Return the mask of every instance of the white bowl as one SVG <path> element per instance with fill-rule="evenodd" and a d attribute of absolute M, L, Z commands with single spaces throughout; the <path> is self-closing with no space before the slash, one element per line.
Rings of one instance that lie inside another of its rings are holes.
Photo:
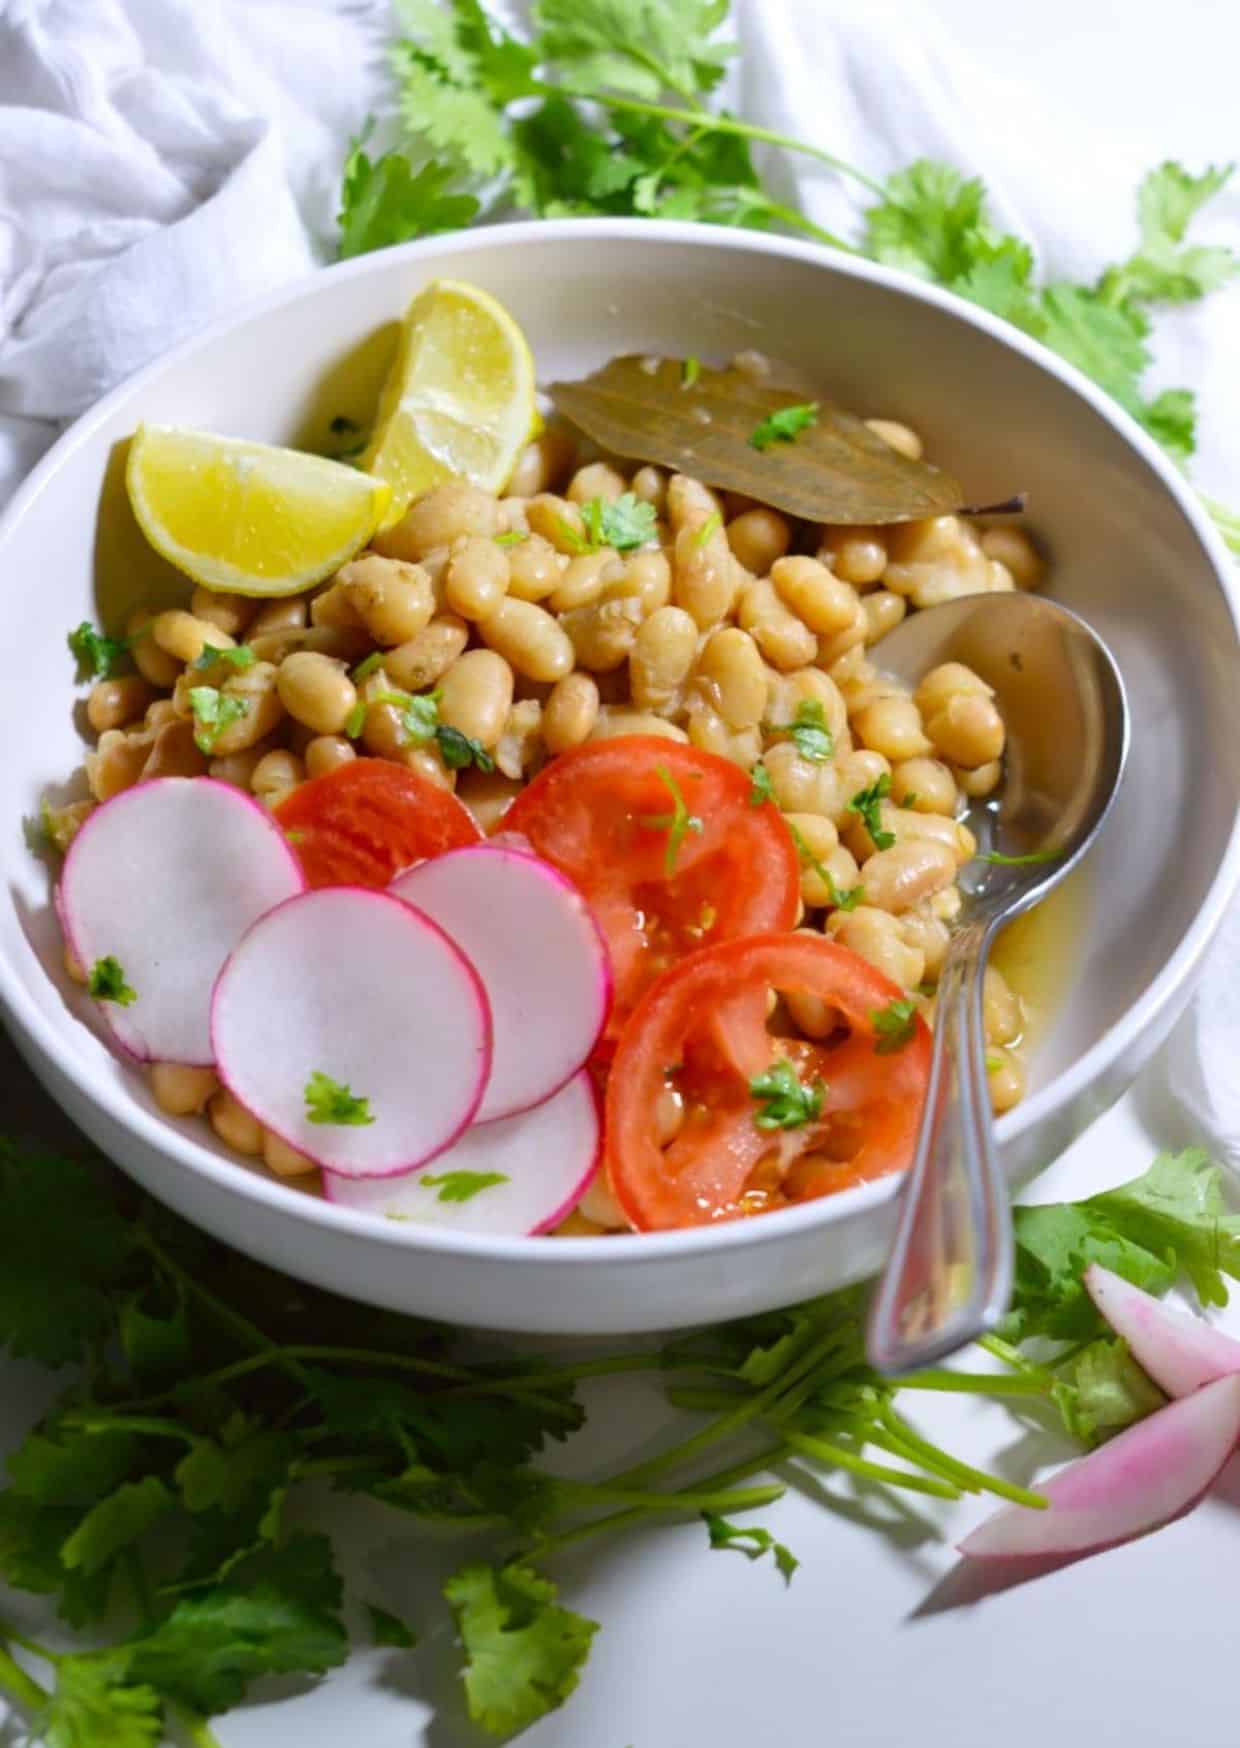
<path fill-rule="evenodd" d="M 391 250 L 332 269 L 218 324 L 113 392 L 66 434 L 26 483 L 0 524 L 7 671 L 0 697 L 0 811 L 9 822 L 2 857 L 10 903 L 0 907 L 0 1003 L 21 1051 L 54 1098 L 122 1168 L 186 1217 L 244 1251 L 336 1291 L 397 1309 L 495 1329 L 592 1334 L 674 1328 L 785 1304 L 871 1272 L 883 1257 L 896 1182 L 879 1182 L 803 1208 L 710 1229 L 609 1240 L 483 1239 L 377 1223 L 280 1185 L 215 1146 L 205 1125 L 161 1117 L 142 1077 L 105 1047 L 90 1005 L 64 976 L 46 869 L 24 846 L 18 820 L 82 760 L 66 631 L 160 573 L 124 516 L 115 448 L 143 418 L 283 442 L 296 435 L 330 372 L 336 394 L 366 366 L 349 358 L 433 276 L 467 277 L 503 299 L 532 340 L 542 380 L 581 374 L 620 351 L 718 356 L 756 346 L 819 373 L 826 393 L 859 411 L 908 420 L 978 504 L 1029 491 L 1032 523 L 1054 553 L 1052 591 L 1107 637 L 1124 673 L 1134 717 L 1129 776 L 1092 860 L 1090 913 L 1075 946 L 1072 985 L 1037 1059 L 1031 1096 L 999 1124 L 1004 1160 L 1014 1182 L 1038 1170 L 1127 1087 L 1188 1000 L 1207 944 L 1239 879 L 1240 695 L 1236 588 L 1226 553 L 1182 480 L 1137 426 L 1079 374 L 995 319 L 907 278 L 806 245 L 738 231 L 626 221 L 565 221 L 485 230 Z"/>

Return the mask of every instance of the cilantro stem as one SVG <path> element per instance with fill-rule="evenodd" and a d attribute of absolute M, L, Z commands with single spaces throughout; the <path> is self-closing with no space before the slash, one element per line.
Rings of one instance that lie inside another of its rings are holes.
<path fill-rule="evenodd" d="M 922 1438 L 888 1402 L 879 1412 L 885 1426 L 921 1457 L 926 1464 L 958 1479 L 961 1484 L 988 1492 L 1034 1509 L 1046 1509 L 1048 1502 L 1042 1495 L 965 1464 Z"/>
<path fill-rule="evenodd" d="M 654 1371 L 664 1374 L 680 1371 L 699 1372 L 703 1369 L 700 1361 L 667 1364 L 657 1352 L 611 1356 L 572 1365 L 490 1379 L 478 1379 L 447 1390 L 444 1394 L 455 1399 L 493 1393 L 510 1393 L 524 1390 L 528 1386 L 562 1385 L 631 1372 Z"/>
<path fill-rule="evenodd" d="M 902 1375 L 899 1381 L 900 1388 L 933 1392 L 977 1394 L 998 1397 L 1045 1394 L 1048 1385 L 1028 1374 L 965 1373 L 934 1369 Z"/>
<path fill-rule="evenodd" d="M 22 1707 L 33 1712 L 40 1712 L 48 1705 L 51 1695 L 37 1682 L 0 1646 L 0 1688 L 6 1692 Z M 16 1635 L 9 1633 L 14 1642 L 27 1644 Z"/>
<path fill-rule="evenodd" d="M 219 1739 L 211 1728 L 208 1719 L 183 1707 L 174 1707 L 174 1714 L 182 1732 L 195 1748 L 223 1748 Z"/>
<path fill-rule="evenodd" d="M 812 237 L 817 241 L 858 258 L 866 258 L 864 252 L 837 235 L 818 225 L 796 210 L 773 201 L 764 201 L 763 210 L 779 221 Z"/>
<path fill-rule="evenodd" d="M 198 1436 L 185 1426 L 175 1421 L 144 1416 L 116 1415 L 108 1414 L 104 1419 L 91 1414 L 70 1412 L 62 1416 L 63 1423 L 90 1435 L 127 1431 L 142 1436 L 175 1440 L 191 1445 L 198 1443 Z"/>
<path fill-rule="evenodd" d="M 873 1462 L 838 1445 L 811 1435 L 788 1431 L 783 1434 L 785 1441 L 792 1451 L 824 1465 L 843 1469 L 860 1477 L 951 1500 L 958 1500 L 961 1496 L 960 1489 L 947 1481 Z"/>
<path fill-rule="evenodd" d="M 56 1665 L 61 1659 L 61 1654 L 56 1653 L 14 1628 L 8 1621 L 0 1620 L 0 1639 L 7 1640 L 10 1644 L 15 1645 L 41 1660 Z"/>
<path fill-rule="evenodd" d="M 585 1502 L 619 1503 L 650 1511 L 688 1511 L 707 1510 L 722 1513 L 755 1509 L 776 1502 L 787 1490 L 780 1482 L 744 1489 L 721 1490 L 714 1488 L 704 1491 L 699 1488 L 667 1493 L 619 1488 L 611 1485 L 557 1480 L 557 1485 L 567 1497 L 578 1496 Z"/>
<path fill-rule="evenodd" d="M 1045 1375 L 1045 1368 L 1030 1360 L 1015 1347 L 996 1335 L 989 1334 L 978 1337 L 978 1345 L 1009 1368 L 1021 1373 L 1037 1375 Z"/>
<path fill-rule="evenodd" d="M 539 1558 L 590 1538 L 597 1534 L 613 1533 L 643 1521 L 649 1516 L 647 1507 L 631 1506 L 592 1521 L 541 1539 L 534 1551 Z M 684 1495 L 670 1493 L 667 1497 L 671 1499 L 728 1487 L 755 1474 L 767 1471 L 787 1454 L 787 1447 L 782 1442 L 767 1448 L 759 1454 L 708 1476 L 684 1490 Z"/>
<path fill-rule="evenodd" d="M 669 1468 L 681 1466 L 710 1446 L 766 1413 L 796 1384 L 803 1383 L 812 1388 L 815 1380 L 810 1377 L 832 1349 L 839 1344 L 839 1332 L 833 1330 L 818 1340 L 765 1389 L 754 1393 L 686 1440 L 611 1479 L 610 1485 L 625 1487 L 640 1483 Z"/>
<path fill-rule="evenodd" d="M 728 116 L 716 115 L 692 107 L 680 108 L 609 94 L 601 97 L 597 91 L 577 90 L 567 85 L 545 87 L 547 92 L 581 101 L 597 103 L 607 109 L 645 115 L 690 127 L 732 135 L 794 151 L 813 158 L 857 182 L 881 200 L 886 192 L 880 183 L 823 148 L 767 128 Z"/>
<path fill-rule="evenodd" d="M 152 1259 L 166 1274 L 176 1281 L 209 1312 L 222 1327 L 227 1328 L 242 1345 L 257 1353 L 261 1353 L 304 1385 L 309 1382 L 303 1367 L 288 1358 L 290 1350 L 280 1348 L 267 1337 L 259 1327 L 235 1311 L 206 1288 L 171 1255 L 145 1225 L 136 1236 Z"/>

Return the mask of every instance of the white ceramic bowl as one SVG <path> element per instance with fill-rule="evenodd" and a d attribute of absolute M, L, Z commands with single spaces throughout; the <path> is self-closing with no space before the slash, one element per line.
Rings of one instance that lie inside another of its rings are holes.
<path fill-rule="evenodd" d="M 628 221 L 566 221 L 485 230 L 396 249 L 337 267 L 222 322 L 123 385 L 74 426 L 30 478 L 0 524 L 6 670 L 0 701 L 2 865 L 9 901 L 0 907 L 0 1003 L 20 1049 L 54 1097 L 98 1144 L 157 1197 L 236 1247 L 338 1292 L 395 1308 L 489 1328 L 589 1334 L 673 1328 L 785 1304 L 871 1272 L 882 1259 L 896 1183 L 880 1182 L 807 1207 L 713 1229 L 600 1241 L 466 1238 L 407 1225 L 385 1226 L 282 1186 L 214 1146 L 205 1125 L 162 1118 L 141 1076 L 106 1049 L 91 1010 L 63 974 L 46 868 L 25 849 L 18 821 L 82 759 L 66 631 L 160 575 L 124 513 L 115 448 L 143 418 L 277 441 L 290 441 L 323 391 L 345 397 L 375 350 L 356 350 L 436 275 L 481 283 L 508 305 L 532 341 L 542 380 L 581 374 L 622 350 L 721 357 L 755 346 L 818 372 L 827 394 L 861 411 L 908 420 L 978 504 L 1028 490 L 1033 524 L 1054 553 L 1053 591 L 1107 637 L 1123 669 L 1134 717 L 1129 776 L 1092 860 L 1090 915 L 1078 938 L 1072 987 L 1037 1058 L 1031 1094 L 999 1127 L 1012 1181 L 1037 1171 L 1129 1084 L 1188 1000 L 1203 953 L 1240 875 L 1240 687 L 1236 590 L 1227 556 L 1189 491 L 1145 435 L 1080 375 L 1003 324 L 908 278 L 809 246 L 744 232 Z"/>

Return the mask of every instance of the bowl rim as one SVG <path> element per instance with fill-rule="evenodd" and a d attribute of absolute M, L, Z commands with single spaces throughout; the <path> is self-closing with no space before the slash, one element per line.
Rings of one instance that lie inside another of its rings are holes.
<path fill-rule="evenodd" d="M 533 244 L 610 240 L 652 242 L 672 250 L 701 248 L 757 254 L 805 264 L 930 307 L 997 342 L 1065 386 L 1137 453 L 1180 514 L 1208 560 L 1240 645 L 1240 578 L 1218 533 L 1182 476 L 1138 423 L 1077 368 L 991 313 L 906 273 L 804 241 L 739 229 L 664 220 L 590 218 L 520 221 L 443 234 L 331 264 L 229 310 L 119 383 L 68 427 L 26 477 L 0 516 L 0 549 L 70 456 L 116 411 L 162 374 L 263 315 L 313 298 L 329 282 L 431 266 L 439 257 L 517 249 Z M 775 1243 L 798 1231 L 863 1217 L 895 1198 L 900 1177 L 880 1179 L 800 1207 L 770 1212 L 759 1220 L 741 1220 L 664 1232 L 615 1235 L 621 1242 L 601 1243 L 593 1236 L 546 1241 L 545 1235 L 485 1236 L 388 1223 L 289 1189 L 219 1156 L 136 1103 L 120 1082 L 97 1079 L 69 1056 L 58 1027 L 28 994 L 7 955 L 0 955 L 0 1010 L 36 1056 L 46 1056 L 84 1098 L 149 1147 L 241 1198 L 329 1231 L 414 1252 L 423 1249 L 501 1263 L 534 1262 L 563 1271 L 587 1262 L 612 1269 Z M 1146 991 L 1078 1060 L 996 1124 L 1000 1147 L 1077 1098 L 1110 1068 L 1161 1015 L 1196 970 L 1240 884 L 1240 805 L 1231 832 L 1195 919 Z"/>

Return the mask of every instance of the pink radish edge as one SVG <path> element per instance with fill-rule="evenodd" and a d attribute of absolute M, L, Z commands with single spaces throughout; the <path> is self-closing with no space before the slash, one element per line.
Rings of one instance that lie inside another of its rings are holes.
<path fill-rule="evenodd" d="M 1165 1407 L 1053 1476 L 1041 1489 L 1049 1504 L 1044 1511 L 1022 1506 L 1005 1507 L 983 1522 L 958 1547 L 968 1559 L 1011 1563 L 1015 1572 L 1032 1562 L 1065 1561 L 1104 1551 L 1150 1532 L 1184 1515 L 1203 1497 L 1229 1459 L 1240 1436 L 1240 1375 L 1219 1380 Z"/>
<path fill-rule="evenodd" d="M 601 1168 L 603 1158 L 605 1138 L 603 1103 L 598 1087 L 588 1069 L 582 1068 L 576 1072 L 586 1078 L 594 1108 L 597 1127 L 597 1139 L 594 1157 L 572 1194 L 567 1198 L 553 1214 L 530 1229 L 528 1236 L 536 1236 L 553 1229 L 576 1207 Z M 563 1084 L 568 1086 L 571 1077 Z"/>
<path fill-rule="evenodd" d="M 1240 1343 L 1210 1326 L 1167 1307 L 1157 1299 L 1096 1262 L 1086 1269 L 1083 1281 L 1097 1309 L 1115 1333 L 1124 1340 L 1135 1361 L 1168 1394 L 1178 1399 L 1218 1379 L 1240 1372 Z"/>
<path fill-rule="evenodd" d="M 398 1177 L 421 1170 L 457 1142 L 472 1125 L 489 1077 L 492 1048 L 492 1023 L 488 995 L 474 967 L 455 941 L 431 918 L 412 905 L 384 890 L 352 884 L 320 888 L 309 888 L 277 904 L 249 927 L 233 952 L 239 951 L 251 934 L 275 914 L 317 892 L 348 893 L 391 905 L 413 914 L 424 927 L 439 938 L 455 958 L 474 992 L 482 1022 L 481 1050 L 483 1070 L 464 1114 L 447 1138 L 413 1163 L 382 1171 L 338 1174 L 376 1180 Z M 215 1059 L 214 1066 L 221 1083 L 245 1110 L 295 1152 L 306 1152 L 300 1142 L 252 1108 L 223 1067 L 216 1044 L 217 1020 L 221 987 L 232 960 L 231 954 L 214 983 L 210 1007 L 210 1031 Z M 316 1162 L 325 1173 L 335 1169 Z"/>
<path fill-rule="evenodd" d="M 477 1150 L 468 1157 L 467 1168 L 486 1169 L 485 1152 L 489 1130 L 520 1129 L 525 1124 L 538 1124 L 542 1116 L 580 1092 L 592 1131 L 589 1157 L 571 1186 L 550 1211 L 525 1227 L 501 1224 L 477 1229 L 467 1218 L 459 1223 L 449 1218 L 420 1219 L 399 1202 L 405 1184 L 422 1176 L 420 1170 L 381 1180 L 354 1178 L 325 1169 L 322 1187 L 329 1202 L 369 1219 L 404 1218 L 420 1229 L 438 1228 L 473 1237 L 535 1236 L 554 1227 L 577 1205 L 600 1168 L 604 1139 L 601 1100 L 592 1075 L 583 1067 L 549 1099 L 527 1111 L 487 1124 L 475 1124 L 447 1154 L 438 1156 L 440 1165 L 450 1170 L 455 1163 L 461 1163 L 460 1146 Z M 496 1140 L 490 1161 L 499 1168 L 513 1163 L 506 1144 Z"/>
<path fill-rule="evenodd" d="M 444 865 L 458 858 L 497 854 L 526 863 L 535 869 L 540 877 L 561 889 L 584 920 L 597 945 L 598 985 L 598 1013 L 592 1036 L 577 1058 L 558 1080 L 536 1097 L 485 1116 L 480 1122 L 502 1121 L 538 1107 L 564 1088 L 583 1067 L 603 1034 L 614 1002 L 615 976 L 609 946 L 592 908 L 573 881 L 546 858 L 537 854 L 527 839 L 517 834 L 500 835 L 474 844 L 466 845 L 426 860 L 400 872 L 385 890 L 421 911 L 414 891 L 407 897 L 395 890 L 406 876 L 416 875 L 423 867 Z"/>
<path fill-rule="evenodd" d="M 73 908 L 69 900 L 76 866 L 105 817 L 110 824 L 119 810 L 148 798 L 152 786 L 170 783 L 189 783 L 225 793 L 231 803 L 243 805 L 253 812 L 273 841 L 278 842 L 299 890 L 296 897 L 306 890 L 304 870 L 294 851 L 268 811 L 255 798 L 231 784 L 204 776 L 191 778 L 159 778 L 137 783 L 102 803 L 90 813 L 70 841 L 53 895 L 53 904 L 65 940 L 73 956 L 89 977 L 91 965 L 73 921 Z M 101 1009 L 109 1037 L 125 1060 L 144 1066 L 160 1057 L 136 1050 L 116 1029 L 105 1004 L 95 1003 Z M 214 1067 L 212 1058 L 184 1063 L 185 1067 Z"/>

